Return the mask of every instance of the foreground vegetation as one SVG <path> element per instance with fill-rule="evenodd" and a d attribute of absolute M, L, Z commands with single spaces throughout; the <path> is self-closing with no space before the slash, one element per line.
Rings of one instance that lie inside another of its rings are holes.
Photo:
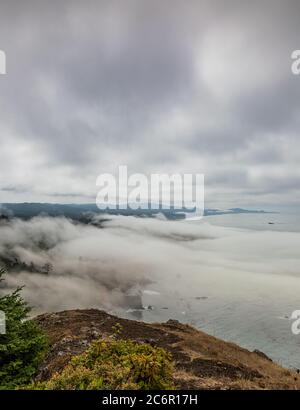
<path fill-rule="evenodd" d="M 0 390 L 6 390 L 10 389 L 69 390 L 129 389 L 173 389 L 172 376 L 173 371 L 171 357 L 164 349 L 152 346 L 146 343 L 139 343 L 128 340 L 117 340 L 120 330 L 117 325 L 113 336 L 107 340 L 102 339 L 95 341 L 87 351 L 73 358 L 61 373 L 54 374 L 51 379 L 45 382 L 32 382 L 47 351 L 48 345 L 47 338 L 36 321 L 28 320 L 28 315 L 31 309 L 20 295 L 21 287 L 13 292 L 0 297 L 0 311 L 5 312 L 6 326 L 6 334 L 0 334 Z M 5 272 L 0 267 L 0 282 Z"/>
<path fill-rule="evenodd" d="M 6 321 L 6 334 L 0 334 L 0 389 L 12 389 L 30 382 L 35 374 L 47 350 L 47 338 L 36 322 L 27 319 L 31 309 L 23 299 L 20 294 L 22 288 L 18 288 L 12 293 L 0 297 L 0 311 L 4 312 Z M 0 268 L 0 282 L 5 271 Z"/>
<path fill-rule="evenodd" d="M 92 344 L 86 352 L 74 357 L 61 373 L 54 374 L 51 379 L 45 382 L 37 383 L 30 386 L 29 389 L 54 390 L 92 390 L 115 389 L 173 389 L 172 375 L 173 371 L 171 357 L 165 350 L 145 343 L 141 344 L 128 340 L 117 340 L 113 339 L 107 340 L 100 339 Z"/>

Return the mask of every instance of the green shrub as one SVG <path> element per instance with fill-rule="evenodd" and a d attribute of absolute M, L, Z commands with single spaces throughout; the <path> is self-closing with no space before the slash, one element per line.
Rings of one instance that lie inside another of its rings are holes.
<path fill-rule="evenodd" d="M 56 373 L 51 379 L 46 382 L 38 383 L 30 387 L 34 389 L 57 390 L 93 390 L 116 389 L 170 389 L 174 388 L 172 380 L 172 363 L 170 354 L 163 349 L 146 344 L 141 344 L 128 340 L 116 340 L 112 339 L 108 340 L 100 339 L 92 344 L 90 348 L 82 354 L 73 358 L 60 374 Z"/>
<path fill-rule="evenodd" d="M 30 382 L 37 370 L 39 364 L 44 356 L 47 346 L 47 341 L 46 337 L 36 323 L 30 320 L 26 320 L 30 311 L 30 308 L 20 295 L 21 287 L 10 294 L 0 297 L 0 310 L 5 313 L 6 321 L 6 334 L 0 334 L 0 389 L 12 389 L 16 387 Z M 0 278 L 5 272 L 0 267 Z"/>

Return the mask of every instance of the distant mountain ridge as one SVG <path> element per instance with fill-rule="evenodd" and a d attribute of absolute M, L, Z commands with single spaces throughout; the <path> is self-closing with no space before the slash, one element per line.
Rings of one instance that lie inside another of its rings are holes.
<path fill-rule="evenodd" d="M 41 203 L 2 203 L 0 206 L 0 218 L 6 218 L 17 217 L 23 219 L 29 219 L 36 216 L 43 215 L 47 215 L 52 217 L 63 216 L 72 219 L 82 221 L 84 222 L 86 219 L 90 219 L 93 214 L 104 214 L 121 215 L 147 217 L 152 217 L 160 213 L 164 214 L 167 219 L 184 219 L 186 213 L 191 212 L 186 210 L 173 208 L 169 209 L 142 209 L 134 210 L 130 209 L 118 210 L 109 209 L 104 211 L 99 209 L 96 204 L 63 204 Z M 257 213 L 270 213 L 263 210 L 249 210 L 241 208 L 231 208 L 226 210 L 218 209 L 205 209 L 204 214 L 206 216 L 226 214 Z"/>

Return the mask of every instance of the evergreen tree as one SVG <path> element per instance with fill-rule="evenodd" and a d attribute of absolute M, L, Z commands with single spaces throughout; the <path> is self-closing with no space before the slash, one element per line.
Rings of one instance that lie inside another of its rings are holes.
<path fill-rule="evenodd" d="M 38 366 L 43 358 L 47 348 L 47 338 L 39 327 L 36 322 L 28 319 L 28 315 L 31 309 L 23 299 L 20 294 L 22 288 L 19 288 L 11 293 L 0 297 L 0 310 L 5 314 L 6 330 L 5 334 L 0 334 L 0 389 L 13 389 L 18 386 L 26 384 L 31 381 L 37 370 Z M 2 277 L 5 273 L 5 270 L 0 268 L 0 281 L 3 281 Z"/>

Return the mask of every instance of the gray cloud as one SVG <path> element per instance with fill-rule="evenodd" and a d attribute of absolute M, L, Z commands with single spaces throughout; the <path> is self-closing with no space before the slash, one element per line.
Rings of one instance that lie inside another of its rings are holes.
<path fill-rule="evenodd" d="M 265 196 L 271 192 L 278 204 L 288 204 L 298 189 L 299 138 L 297 134 L 299 125 L 300 78 L 291 74 L 291 51 L 299 47 L 299 27 L 300 5 L 298 1 L 227 1 L 226 6 L 221 1 L 143 0 L 109 1 L 2 1 L 0 7 L 0 47 L 6 51 L 8 75 L 0 77 L 0 144 L 0 187 L 34 187 L 29 191 L 1 189 L 0 201 L 6 202 L 31 200 L 46 201 L 57 195 L 64 202 L 76 200 L 83 201 L 95 197 L 95 179 L 100 172 L 114 172 L 119 164 L 127 164 L 133 172 L 205 172 L 207 181 L 206 202 L 213 205 L 219 201 L 215 193 L 224 194 L 224 206 L 266 203 Z M 274 163 L 279 171 L 274 172 Z"/>

